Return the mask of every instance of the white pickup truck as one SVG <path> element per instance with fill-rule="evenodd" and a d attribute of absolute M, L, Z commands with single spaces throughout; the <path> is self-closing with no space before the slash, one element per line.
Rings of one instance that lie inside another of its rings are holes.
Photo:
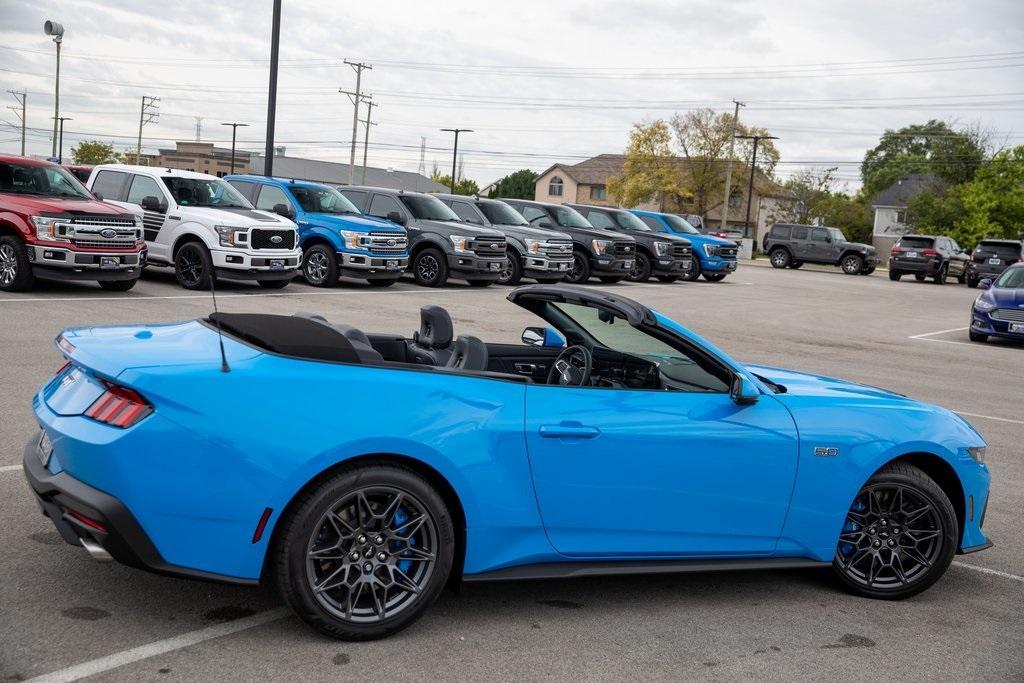
<path fill-rule="evenodd" d="M 295 275 L 301 263 L 302 254 L 295 224 L 288 219 L 273 213 L 255 210 L 250 202 L 226 182 L 207 174 L 156 167 L 104 164 L 93 168 L 87 187 L 104 200 L 132 210 L 142 216 L 148 252 L 148 265 L 172 267 L 180 284 L 187 289 L 201 290 L 210 289 L 211 278 L 256 281 L 262 287 L 274 289 L 285 287 Z"/>

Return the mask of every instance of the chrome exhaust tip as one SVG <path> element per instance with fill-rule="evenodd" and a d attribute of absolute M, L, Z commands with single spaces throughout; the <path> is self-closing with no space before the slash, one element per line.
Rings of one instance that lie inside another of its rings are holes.
<path fill-rule="evenodd" d="M 100 545 L 92 539 L 82 537 L 79 539 L 81 544 L 88 552 L 93 559 L 100 562 L 109 562 L 113 561 L 113 557 Z"/>

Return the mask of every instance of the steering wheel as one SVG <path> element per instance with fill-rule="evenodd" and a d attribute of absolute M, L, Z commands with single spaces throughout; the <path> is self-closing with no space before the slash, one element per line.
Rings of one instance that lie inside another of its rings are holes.
<path fill-rule="evenodd" d="M 568 347 L 559 354 L 552 366 L 547 378 L 547 385 L 556 384 L 560 386 L 583 386 L 589 383 L 593 366 L 592 354 L 586 347 L 579 345 L 574 345 Z"/>

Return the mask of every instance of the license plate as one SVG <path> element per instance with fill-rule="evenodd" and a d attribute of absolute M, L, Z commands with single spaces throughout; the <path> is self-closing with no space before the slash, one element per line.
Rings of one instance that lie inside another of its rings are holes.
<path fill-rule="evenodd" d="M 1024 334 L 1024 323 L 1009 323 L 1009 332 L 1012 333 Z"/>
<path fill-rule="evenodd" d="M 630 270 L 632 269 L 634 264 L 632 260 L 628 260 L 624 262 L 624 266 L 623 266 L 625 270 Z"/>
<path fill-rule="evenodd" d="M 569 263 L 559 263 L 557 269 L 560 271 L 567 271 L 569 267 Z"/>
<path fill-rule="evenodd" d="M 917 252 L 906 252 L 905 257 L 908 258 L 917 258 L 918 256 Z"/>
<path fill-rule="evenodd" d="M 53 448 L 49 436 L 44 429 L 41 434 L 37 449 L 38 455 L 43 466 L 46 467 L 51 456 Z"/>
<path fill-rule="evenodd" d="M 121 263 L 119 257 L 101 256 L 100 259 L 100 269 L 118 269 Z"/>
<path fill-rule="evenodd" d="M 399 266 L 397 260 L 387 260 L 385 263 L 386 270 L 397 270 Z"/>
<path fill-rule="evenodd" d="M 494 263 L 490 263 L 489 266 L 489 270 L 494 271 L 499 271 L 501 267 L 501 263 L 496 262 Z"/>
<path fill-rule="evenodd" d="M 726 264 L 726 270 L 731 271 L 732 271 L 736 270 L 737 266 L 738 265 L 734 262 L 730 262 Z"/>
<path fill-rule="evenodd" d="M 269 266 L 271 270 L 282 270 L 285 268 L 285 264 L 284 260 L 278 259 L 274 259 L 269 261 Z"/>
<path fill-rule="evenodd" d="M 999 265 L 1001 264 L 1001 260 L 997 258 L 992 258 L 988 259 L 988 264 L 993 265 Z"/>

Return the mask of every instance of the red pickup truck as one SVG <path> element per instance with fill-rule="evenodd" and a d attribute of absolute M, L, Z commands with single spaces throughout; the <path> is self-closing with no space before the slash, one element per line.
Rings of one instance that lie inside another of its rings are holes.
<path fill-rule="evenodd" d="M 141 217 L 120 207 L 100 201 L 65 169 L 50 162 L 17 156 L 0 155 L 0 291 L 27 291 L 37 278 L 63 280 L 97 281 L 104 290 L 127 291 L 135 285 L 145 264 L 146 254 Z"/>

